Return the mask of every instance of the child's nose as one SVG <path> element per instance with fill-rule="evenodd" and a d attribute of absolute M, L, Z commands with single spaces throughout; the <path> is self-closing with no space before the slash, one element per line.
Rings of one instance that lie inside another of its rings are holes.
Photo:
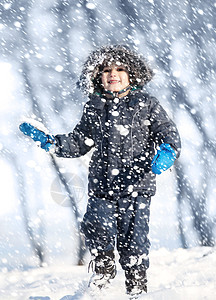
<path fill-rule="evenodd" d="M 110 72 L 111 77 L 112 76 L 116 76 L 117 74 L 117 70 L 114 68 L 112 68 Z"/>

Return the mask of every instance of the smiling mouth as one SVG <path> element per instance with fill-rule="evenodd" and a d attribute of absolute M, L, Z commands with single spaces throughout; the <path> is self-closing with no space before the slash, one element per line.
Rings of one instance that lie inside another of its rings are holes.
<path fill-rule="evenodd" d="M 117 80 L 111 80 L 107 82 L 110 84 L 115 84 L 121 82 Z"/>

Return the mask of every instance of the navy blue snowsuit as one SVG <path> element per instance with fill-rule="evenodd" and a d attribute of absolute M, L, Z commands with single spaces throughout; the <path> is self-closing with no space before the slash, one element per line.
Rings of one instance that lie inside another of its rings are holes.
<path fill-rule="evenodd" d="M 78 157 L 86 154 L 93 147 L 95 148 L 91 158 L 89 169 L 89 198 L 87 208 L 82 224 L 82 230 L 86 238 L 86 243 L 90 250 L 106 251 L 114 249 L 116 241 L 122 267 L 126 270 L 132 266 L 148 269 L 149 263 L 148 256 L 150 244 L 148 237 L 149 227 L 149 214 L 151 197 L 156 192 L 155 175 L 151 170 L 151 161 L 155 154 L 155 148 L 162 143 L 167 143 L 171 145 L 179 156 L 181 144 L 178 130 L 156 98 L 150 96 L 138 88 L 122 98 L 111 98 L 95 94 L 91 95 L 84 108 L 82 118 L 73 131 L 67 135 L 59 135 L 55 136 L 57 143 L 56 155 L 63 157 Z"/>

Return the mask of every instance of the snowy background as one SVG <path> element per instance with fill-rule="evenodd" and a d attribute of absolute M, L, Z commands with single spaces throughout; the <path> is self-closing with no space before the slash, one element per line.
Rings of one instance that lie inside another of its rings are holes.
<path fill-rule="evenodd" d="M 87 273 L 88 253 L 80 252 L 80 239 L 76 215 L 80 221 L 85 210 L 87 198 L 87 171 L 89 156 L 74 160 L 54 158 L 39 148 L 20 133 L 18 127 L 22 120 L 29 118 L 39 121 L 53 134 L 70 132 L 79 120 L 86 99 L 76 88 L 76 82 L 82 65 L 90 51 L 101 45 L 112 43 L 126 43 L 146 57 L 156 73 L 153 82 L 147 86 L 147 90 L 158 98 L 169 114 L 176 122 L 182 138 L 182 153 L 176 167 L 158 177 L 157 195 L 152 199 L 150 228 L 151 248 L 151 266 L 149 272 L 149 294 L 142 298 L 149 299 L 216 299 L 216 257 L 214 243 L 216 234 L 215 169 L 216 146 L 215 139 L 216 125 L 215 120 L 216 104 L 215 100 L 216 88 L 215 82 L 216 56 L 216 2 L 212 0 L 200 1 L 119 0 L 109 1 L 31 0 L 1 0 L 0 8 L 0 169 L 0 299 L 64 299 L 84 299 L 84 290 L 89 277 Z M 124 276 L 119 268 L 119 273 L 109 293 L 110 299 L 124 299 Z M 68 183 L 70 196 L 77 206 L 72 208 L 62 178 Z M 82 266 L 76 266 L 80 258 L 86 263 Z"/>

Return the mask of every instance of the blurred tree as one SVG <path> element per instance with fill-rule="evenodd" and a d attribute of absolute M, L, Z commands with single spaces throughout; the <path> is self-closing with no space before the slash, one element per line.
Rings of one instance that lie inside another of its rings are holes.
<path fill-rule="evenodd" d="M 13 60 L 17 57 L 19 58 L 20 70 L 23 77 L 24 87 L 27 96 L 32 108 L 32 112 L 36 119 L 46 124 L 46 119 L 47 115 L 45 110 L 42 110 L 41 105 L 42 104 L 41 99 L 39 100 L 37 88 L 38 81 L 34 79 L 35 68 L 42 68 L 44 72 L 44 66 L 40 65 L 34 55 L 30 54 L 35 54 L 38 50 L 38 46 L 32 39 L 31 28 L 28 27 L 31 22 L 31 15 L 33 8 L 33 2 L 29 3 L 20 0 L 19 2 L 14 3 L 11 15 L 7 14 L 6 18 L 8 28 L 12 24 L 12 20 L 19 19 L 21 24 L 16 26 L 21 29 L 18 32 L 19 40 L 13 33 L 6 42 L 8 48 L 14 42 L 14 47 L 10 52 L 5 54 L 8 60 L 9 56 Z M 67 191 L 75 217 L 79 238 L 78 265 L 82 264 L 86 249 L 84 243 L 83 239 L 80 234 L 79 225 L 80 214 L 79 214 L 74 196 L 63 175 L 60 171 L 60 167 L 52 154 L 49 154 L 54 168 L 57 175 Z M 69 67 L 69 48 L 67 40 L 68 36 L 66 32 L 67 25 L 63 22 L 61 27 L 65 29 L 60 31 L 66 33 L 63 35 L 57 35 L 58 39 L 56 46 L 57 57 L 63 59 L 64 72 L 61 74 L 63 83 L 68 78 L 69 80 L 73 79 L 73 74 Z M 32 217 L 30 212 L 26 208 L 26 196 L 21 197 L 24 221 L 33 249 L 39 258 L 41 266 L 44 261 L 44 254 L 45 250 L 42 248 L 42 244 L 38 243 L 34 232 L 29 225 Z M 47 88 L 52 88 L 53 95 L 52 108 L 55 113 L 60 113 L 62 106 L 59 100 L 62 90 L 56 85 L 47 82 Z M 68 19 L 64 9 L 68 5 L 66 1 L 62 1 L 59 5 L 55 6 L 55 12 L 58 20 Z M 67 52 L 64 57 L 59 52 L 59 48 L 63 53 Z M 52 70 L 52 65 L 47 69 Z M 38 231 L 43 232 L 42 227 Z M 58 64 L 59 68 L 61 68 L 61 64 Z M 42 242 L 43 236 L 40 236 Z M 25 185 L 23 181 L 21 185 Z M 44 224 L 40 223 L 41 227 Z M 63 44 L 65 48 L 63 49 Z"/>
<path fill-rule="evenodd" d="M 69 35 L 69 29 L 70 29 L 68 13 L 69 3 L 68 1 L 60 1 L 50 12 L 54 12 L 58 22 L 58 32 L 62 33 L 57 35 L 56 37 L 57 41 L 55 50 L 57 54 L 57 59 L 59 62 L 59 67 L 64 72 L 61 72 L 62 82 L 69 81 L 73 80 L 74 75 L 70 67 L 70 55 L 68 39 Z M 77 206 L 76 201 L 70 187 L 68 185 L 66 180 L 60 170 L 60 167 L 53 155 L 49 153 L 53 166 L 59 179 L 63 185 L 69 197 L 73 213 L 74 213 L 75 217 L 76 224 L 78 232 L 79 245 L 78 256 L 78 263 L 79 265 L 83 264 L 84 255 L 86 250 L 85 245 L 80 233 L 80 215 Z M 30 72 L 32 61 L 23 57 L 22 63 L 23 67 L 23 73 L 27 95 L 32 103 L 32 110 L 35 116 L 44 123 L 46 123 L 46 119 L 41 108 L 40 101 L 37 97 L 37 93 L 35 92 L 33 87 L 37 85 L 31 77 L 31 70 Z M 22 22 L 23 28 L 21 32 L 22 36 L 22 40 L 24 44 L 25 50 L 27 53 L 31 52 L 31 46 L 33 42 L 30 37 L 28 23 L 29 20 L 28 17 Z M 58 114 L 61 113 L 62 107 L 60 103 L 61 99 L 60 97 L 61 89 L 55 85 L 51 87 L 54 91 L 52 105 L 53 103 L 53 111 Z M 29 5 L 27 9 L 30 9 Z"/>
<path fill-rule="evenodd" d="M 39 259 L 40 266 L 42 266 L 45 261 L 44 242 L 44 226 L 43 222 L 41 218 L 39 224 L 37 221 L 37 228 L 33 228 L 33 221 L 31 217 L 29 212 L 30 210 L 28 206 L 28 201 L 26 193 L 26 186 L 24 173 L 23 169 L 17 159 L 17 156 L 10 150 L 3 146 L 3 150 L 0 150 L 1 155 L 6 161 L 10 163 L 10 164 L 13 169 L 13 173 L 16 177 L 16 188 L 18 197 L 21 207 L 22 215 L 25 229 L 31 246 L 35 254 Z"/>

